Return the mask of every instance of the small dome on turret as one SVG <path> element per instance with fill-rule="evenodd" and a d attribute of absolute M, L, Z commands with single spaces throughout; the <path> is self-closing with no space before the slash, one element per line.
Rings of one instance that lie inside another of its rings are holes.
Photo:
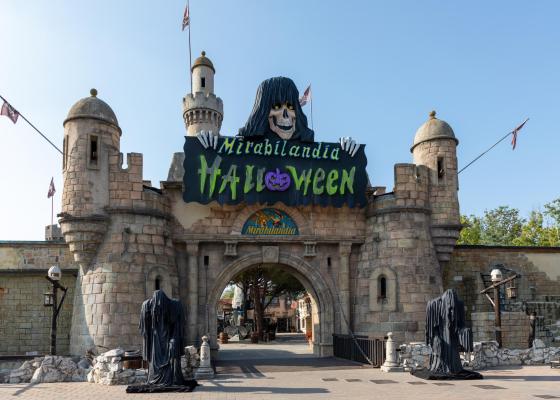
<path fill-rule="evenodd" d="M 196 67 L 203 66 L 209 67 L 214 73 L 216 72 L 212 62 L 209 58 L 206 57 L 206 55 L 205 51 L 202 51 L 201 56 L 196 59 L 193 64 L 192 67 L 191 71 L 193 71 Z"/>
<path fill-rule="evenodd" d="M 424 124 L 420 126 L 415 135 L 413 145 L 411 148 L 411 153 L 415 147 L 421 143 L 437 139 L 453 139 L 458 145 L 458 140 L 455 136 L 453 130 L 450 125 L 446 122 L 435 117 L 437 112 L 433 111 L 429 113 L 429 119 Z"/>
<path fill-rule="evenodd" d="M 116 116 L 110 106 L 105 102 L 97 98 L 97 89 L 90 89 L 90 96 L 82 99 L 75 103 L 71 108 L 63 124 L 71 120 L 78 119 L 97 119 L 113 125 L 120 130 Z"/>

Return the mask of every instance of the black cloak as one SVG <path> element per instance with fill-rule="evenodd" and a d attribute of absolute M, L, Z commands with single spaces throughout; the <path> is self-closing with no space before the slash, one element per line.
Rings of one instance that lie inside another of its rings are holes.
<path fill-rule="evenodd" d="M 188 391 L 192 391 L 197 384 L 194 380 L 188 381 L 183 378 L 181 367 L 181 357 L 184 353 L 183 334 L 184 317 L 183 308 L 180 301 L 168 298 L 162 290 L 155 290 L 151 299 L 145 300 L 142 305 L 139 328 L 143 338 L 143 358 L 149 365 L 147 383 L 143 385 L 134 385 L 127 387 L 127 392 Z"/>
<path fill-rule="evenodd" d="M 412 374 L 425 379 L 482 379 L 482 375 L 473 371 L 463 370 L 459 354 L 460 348 L 469 353 L 473 350 L 473 340 L 471 330 L 465 326 L 465 312 L 463 302 L 459 299 L 455 289 L 448 289 L 440 297 L 430 300 L 427 305 L 426 314 L 426 344 L 431 346 L 430 365 L 428 371 L 420 370 Z"/>
<path fill-rule="evenodd" d="M 240 128 L 238 136 L 249 138 L 260 138 L 279 139 L 279 136 L 270 130 L 269 121 L 269 114 L 274 104 L 282 104 L 288 102 L 292 104 L 296 115 L 295 130 L 290 140 L 297 140 L 310 143 L 314 142 L 314 131 L 308 127 L 307 120 L 299 102 L 299 93 L 294 83 L 291 79 L 283 77 L 276 77 L 265 80 L 258 87 L 253 109 L 244 127 Z"/>

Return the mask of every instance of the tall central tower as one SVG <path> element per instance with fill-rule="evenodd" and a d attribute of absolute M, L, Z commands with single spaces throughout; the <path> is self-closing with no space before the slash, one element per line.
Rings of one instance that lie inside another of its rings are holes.
<path fill-rule="evenodd" d="M 200 57 L 197 58 L 192 66 L 192 92 L 183 98 L 183 116 L 187 132 L 187 136 L 194 136 L 201 131 L 211 131 L 214 135 L 219 135 L 220 130 L 223 118 L 223 103 L 221 99 L 214 94 L 214 81 L 215 69 L 210 59 L 206 57 L 206 53 L 203 51 Z"/>

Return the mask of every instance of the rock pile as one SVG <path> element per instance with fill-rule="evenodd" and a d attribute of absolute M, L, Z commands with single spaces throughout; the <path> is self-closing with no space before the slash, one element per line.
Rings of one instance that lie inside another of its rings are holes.
<path fill-rule="evenodd" d="M 11 371 L 5 378 L 6 383 L 40 383 L 63 382 L 82 382 L 86 380 L 86 376 L 91 368 L 90 362 L 85 358 L 80 360 L 76 363 L 74 359 L 68 357 L 56 356 L 47 356 L 43 357 L 39 357 L 26 361 L 18 368 Z"/>
<path fill-rule="evenodd" d="M 420 369 L 429 366 L 429 359 L 431 352 L 431 348 L 423 342 L 410 342 L 412 343 L 401 345 L 399 348 L 399 354 L 400 364 L 404 367 L 405 371 Z"/>
<path fill-rule="evenodd" d="M 94 361 L 94 366 L 87 375 L 87 381 L 91 383 L 96 383 L 106 385 L 129 385 L 137 383 L 145 383 L 147 378 L 147 369 L 124 369 L 122 359 L 125 351 L 119 348 L 111 350 L 96 357 Z M 194 374 L 194 370 L 198 364 L 198 355 L 195 347 L 191 346 L 185 348 L 185 354 L 181 360 L 181 365 L 183 374 L 186 379 L 192 379 Z"/>
<path fill-rule="evenodd" d="M 532 348 L 523 350 L 517 349 L 498 348 L 497 342 L 493 341 L 475 342 L 473 352 L 471 353 L 463 353 L 461 356 L 464 367 L 469 367 L 476 370 L 499 366 L 524 365 L 547 364 L 551 361 L 560 357 L 560 347 L 546 347 L 542 340 L 536 339 Z M 413 343 L 401 345 L 399 357 L 401 365 L 407 370 L 426 368 L 429 366 L 429 357 L 431 353 L 431 348 L 422 342 L 413 342 Z"/>
<path fill-rule="evenodd" d="M 536 339 L 531 349 L 499 349 L 497 342 L 493 341 L 481 342 L 475 342 L 474 347 L 474 351 L 466 361 L 466 365 L 476 369 L 484 369 L 489 367 L 517 365 L 523 365 L 548 364 L 552 360 L 560 356 L 560 348 L 556 347 L 546 347 L 542 340 Z"/>

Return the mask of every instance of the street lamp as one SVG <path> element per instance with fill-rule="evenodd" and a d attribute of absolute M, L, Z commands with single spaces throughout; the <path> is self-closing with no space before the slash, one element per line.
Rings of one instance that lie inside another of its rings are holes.
<path fill-rule="evenodd" d="M 60 285 L 59 280 L 61 279 L 62 273 L 60 267 L 56 265 L 49 267 L 46 278 L 52 285 L 52 293 L 44 293 L 44 305 L 52 307 L 51 333 L 50 354 L 55 356 L 56 352 L 56 342 L 57 320 L 60 311 L 68 289 Z M 58 289 L 61 289 L 64 293 L 59 304 L 57 300 L 57 295 Z"/>
<path fill-rule="evenodd" d="M 508 297 L 512 298 L 516 298 L 516 291 L 513 281 L 521 275 L 515 274 L 504 279 L 501 269 L 496 267 L 490 273 L 492 285 L 491 285 L 480 292 L 481 294 L 485 294 L 488 299 L 494 307 L 495 317 L 495 340 L 497 341 L 500 348 L 502 347 L 502 342 L 500 300 L 499 291 L 501 285 L 512 283 L 514 289 L 508 292 Z M 488 294 L 491 289 L 494 293 L 494 300 Z"/>

